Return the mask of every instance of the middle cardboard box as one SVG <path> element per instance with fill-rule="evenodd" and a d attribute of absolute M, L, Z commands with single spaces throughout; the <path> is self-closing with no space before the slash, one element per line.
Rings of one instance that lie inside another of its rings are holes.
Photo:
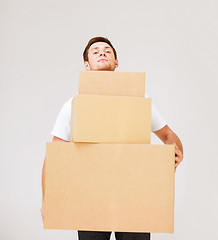
<path fill-rule="evenodd" d="M 151 98 L 138 97 L 116 96 L 97 95 L 79 94 L 74 97 L 72 101 L 71 124 L 71 134 L 70 139 L 74 142 L 111 143 L 141 143 L 150 144 L 151 132 Z"/>

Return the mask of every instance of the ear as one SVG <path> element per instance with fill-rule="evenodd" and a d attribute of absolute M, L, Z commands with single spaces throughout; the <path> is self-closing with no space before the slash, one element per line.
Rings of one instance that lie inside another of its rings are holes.
<path fill-rule="evenodd" d="M 89 71 L 90 70 L 90 66 L 88 62 L 89 61 L 84 61 L 84 63 L 85 69 Z"/>
<path fill-rule="evenodd" d="M 119 65 L 118 59 L 116 59 L 115 62 L 115 67 L 116 69 Z"/>

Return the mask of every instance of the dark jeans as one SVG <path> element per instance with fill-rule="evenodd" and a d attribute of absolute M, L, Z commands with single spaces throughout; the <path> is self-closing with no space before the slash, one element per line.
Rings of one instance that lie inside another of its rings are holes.
<path fill-rule="evenodd" d="M 110 238 L 111 232 L 99 231 L 78 231 L 79 240 L 109 240 Z M 116 240 L 150 240 L 150 233 L 143 233 L 139 232 L 135 233 L 131 232 L 115 232 L 115 236 Z"/>

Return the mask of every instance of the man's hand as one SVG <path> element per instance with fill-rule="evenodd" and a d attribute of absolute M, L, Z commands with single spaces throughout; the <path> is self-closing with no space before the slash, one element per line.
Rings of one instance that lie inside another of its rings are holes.
<path fill-rule="evenodd" d="M 42 205 L 40 210 L 43 222 L 44 222 L 44 201 L 42 201 Z"/>
<path fill-rule="evenodd" d="M 183 159 L 183 154 L 179 148 L 176 143 L 172 143 L 175 145 L 175 172 L 176 170 L 176 169 Z"/>
<path fill-rule="evenodd" d="M 155 131 L 154 132 L 159 139 L 166 144 L 174 144 L 175 146 L 175 172 L 176 170 L 176 169 L 183 159 L 183 147 L 181 142 L 179 138 L 168 126 L 169 125 L 165 125 L 164 127 L 159 130 Z"/>

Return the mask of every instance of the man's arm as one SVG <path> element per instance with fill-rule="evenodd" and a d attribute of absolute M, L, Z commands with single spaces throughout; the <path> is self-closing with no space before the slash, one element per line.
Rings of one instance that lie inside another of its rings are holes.
<path fill-rule="evenodd" d="M 41 213 L 42 217 L 44 217 L 43 213 L 44 205 L 44 197 L 45 181 L 45 163 L 46 159 L 45 157 L 42 171 L 42 202 Z M 58 142 L 56 141 L 61 142 L 68 142 L 66 141 L 55 136 L 54 135 L 52 142 Z"/>
<path fill-rule="evenodd" d="M 175 154 L 176 152 L 175 161 L 175 171 L 177 167 L 183 159 L 183 147 L 181 142 L 179 138 L 168 126 L 169 125 L 165 125 L 164 127 L 159 130 L 152 132 L 165 144 L 175 144 Z"/>

